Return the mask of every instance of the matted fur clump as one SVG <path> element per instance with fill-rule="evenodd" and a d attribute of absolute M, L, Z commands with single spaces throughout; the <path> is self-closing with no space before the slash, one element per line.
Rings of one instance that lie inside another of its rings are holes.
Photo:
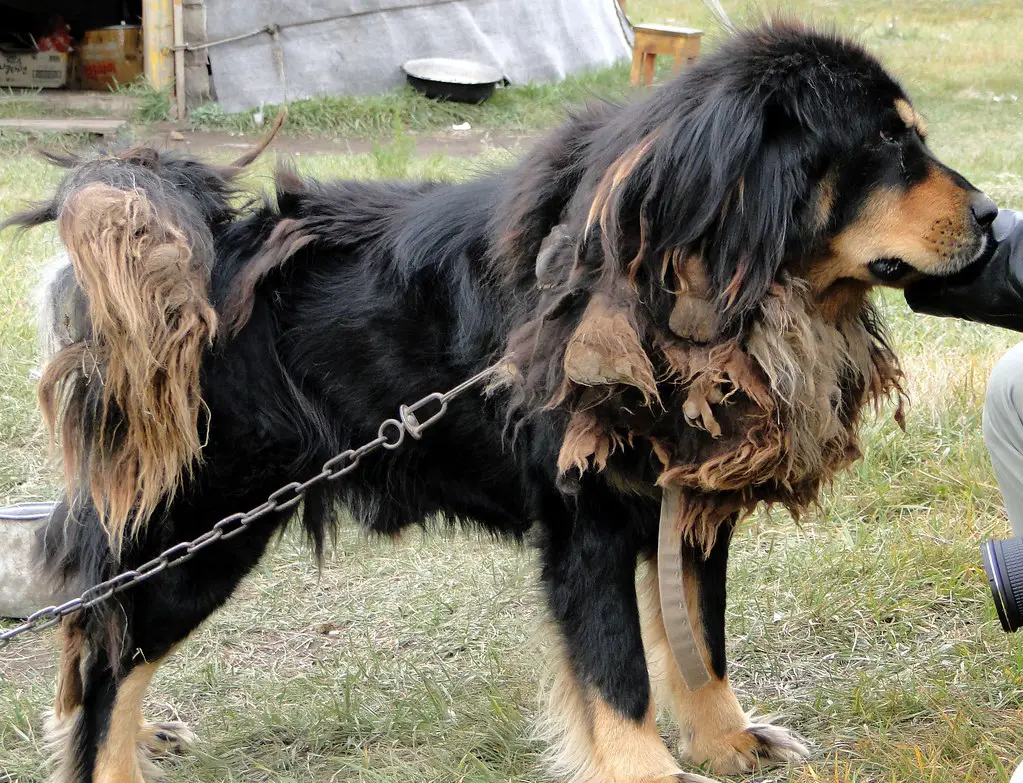
<path fill-rule="evenodd" d="M 76 278 L 87 300 L 90 334 L 59 352 L 46 365 L 39 387 L 41 407 L 52 432 L 59 427 L 69 488 L 73 489 L 79 478 L 86 478 L 93 501 L 101 512 L 116 546 L 133 522 L 145 522 L 161 500 L 173 498 L 186 472 L 201 455 L 199 365 L 215 334 L 217 317 L 208 297 L 209 255 L 195 254 L 187 236 L 143 189 L 125 190 L 96 182 L 75 190 L 61 206 L 58 223 Z M 80 432 L 95 427 L 99 437 L 84 442 Z"/>
<path fill-rule="evenodd" d="M 88 323 L 44 371 L 43 398 L 68 453 L 69 489 L 42 536 L 42 560 L 50 572 L 81 588 L 145 562 L 171 544 L 205 535 L 219 520 L 258 506 L 278 487 L 313 478 L 335 454 L 377 439 L 380 422 L 426 394 L 450 389 L 497 362 L 503 369 L 491 390 L 450 400 L 443 419 L 401 448 L 364 454 L 353 471 L 307 491 L 298 516 L 319 554 L 343 507 L 367 529 L 387 536 L 438 517 L 537 543 L 541 582 L 555 635 L 559 674 L 549 705 L 553 769 L 575 783 L 709 783 L 683 762 L 713 774 L 749 773 L 764 764 L 805 759 L 809 749 L 795 732 L 751 718 L 729 687 L 725 639 L 727 558 L 738 518 L 763 501 L 802 513 L 839 469 L 858 455 L 857 429 L 865 408 L 901 395 L 899 369 L 868 295 L 872 286 L 954 273 L 983 256 L 994 205 L 926 148 L 926 131 L 900 85 L 860 45 L 784 20 L 738 32 L 673 81 L 625 106 L 598 105 L 576 114 L 510 168 L 465 183 L 320 181 L 281 168 L 269 196 L 232 209 L 229 170 L 149 150 L 74 164 L 53 202 L 20 218 L 27 224 L 59 219 L 78 283 L 63 287 L 76 314 L 87 301 Z M 66 622 L 60 694 L 60 768 L 75 770 L 77 783 L 145 783 L 137 755 L 143 694 L 158 664 L 232 594 L 294 512 L 273 510 L 244 532 Z M 636 567 L 656 560 L 662 488 L 678 491 L 685 606 L 711 682 L 693 694 L 671 656 L 656 579 L 644 579 L 644 602 L 637 597 Z M 663 743 L 655 721 L 659 706 L 674 712 L 680 760 Z"/>
<path fill-rule="evenodd" d="M 116 551 L 152 515 L 161 501 L 170 501 L 201 457 L 202 427 L 201 362 L 217 331 L 218 316 L 210 300 L 210 277 L 215 259 L 214 234 L 236 217 L 233 179 L 267 147 L 284 122 L 281 114 L 262 143 L 227 166 L 206 166 L 193 159 L 142 147 L 86 158 L 45 153 L 50 162 L 70 170 L 52 199 L 11 217 L 1 225 L 31 226 L 56 219 L 66 253 L 49 271 L 40 294 L 41 342 L 46 361 L 39 385 L 40 407 L 53 439 L 61 443 L 69 497 L 74 497 L 84 485 Z"/>

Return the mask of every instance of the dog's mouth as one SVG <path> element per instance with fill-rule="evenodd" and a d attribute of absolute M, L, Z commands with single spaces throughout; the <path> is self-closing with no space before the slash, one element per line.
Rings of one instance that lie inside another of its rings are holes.
<path fill-rule="evenodd" d="M 988 232 L 981 235 L 975 244 L 958 252 L 946 262 L 944 268 L 930 272 L 925 272 L 896 256 L 878 258 L 868 264 L 868 269 L 877 282 L 884 284 L 898 285 L 910 283 L 918 278 L 935 277 L 947 278 L 968 272 L 983 265 L 990 257 L 997 244 Z"/>
<path fill-rule="evenodd" d="M 901 259 L 896 257 L 885 257 L 870 262 L 868 267 L 872 275 L 881 282 L 886 283 L 894 283 L 900 281 L 916 269 Z"/>
<path fill-rule="evenodd" d="M 868 269 L 877 282 L 892 285 L 909 283 L 918 278 L 935 277 L 945 278 L 960 274 L 983 264 L 990 256 L 997 243 L 992 240 L 988 233 L 980 236 L 978 241 L 965 252 L 959 251 L 953 258 L 946 261 L 944 268 L 930 272 L 925 272 L 896 256 L 881 257 L 868 263 Z"/>

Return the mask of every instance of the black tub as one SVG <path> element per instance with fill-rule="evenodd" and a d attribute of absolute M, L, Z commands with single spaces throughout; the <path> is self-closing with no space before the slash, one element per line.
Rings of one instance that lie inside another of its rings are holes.
<path fill-rule="evenodd" d="M 487 65 L 471 61 L 446 58 L 427 58 L 408 61 L 401 66 L 407 76 L 409 84 L 418 91 L 431 98 L 466 103 L 482 103 L 492 96 L 497 84 L 504 81 L 503 74 L 497 69 Z"/>

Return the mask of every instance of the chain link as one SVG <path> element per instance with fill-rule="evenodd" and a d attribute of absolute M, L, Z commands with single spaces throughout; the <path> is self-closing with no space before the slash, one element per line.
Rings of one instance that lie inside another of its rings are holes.
<path fill-rule="evenodd" d="M 0 634 L 0 649 L 4 648 L 16 638 L 48 629 L 58 624 L 63 617 L 82 611 L 108 600 L 117 594 L 166 570 L 180 565 L 193 558 L 196 554 L 219 541 L 226 541 L 247 531 L 255 522 L 272 513 L 291 510 L 300 502 L 309 489 L 325 482 L 335 481 L 355 470 L 362 457 L 378 449 L 394 450 L 403 445 L 406 434 L 418 441 L 425 430 L 447 414 L 449 402 L 466 391 L 480 384 L 493 374 L 498 365 L 493 365 L 446 392 L 434 392 L 409 405 L 400 405 L 398 419 L 387 419 L 380 424 L 376 438 L 356 448 L 343 451 L 325 462 L 319 473 L 304 482 L 292 481 L 270 494 L 265 502 L 246 512 L 233 514 L 218 521 L 210 530 L 193 540 L 176 544 L 145 563 L 89 588 L 78 597 L 59 605 L 42 609 L 29 616 L 23 624 Z M 421 420 L 418 412 L 434 404 L 437 409 Z"/>

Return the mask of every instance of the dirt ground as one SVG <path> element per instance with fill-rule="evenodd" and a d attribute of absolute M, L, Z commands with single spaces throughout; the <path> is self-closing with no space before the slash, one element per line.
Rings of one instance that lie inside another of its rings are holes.
<path fill-rule="evenodd" d="M 473 157 L 495 149 L 519 151 L 527 147 L 538 137 L 538 133 L 514 133 L 491 129 L 473 129 L 457 131 L 451 129 L 438 132 L 408 134 L 416 141 L 417 154 L 422 156 L 445 155 L 459 157 Z M 249 149 L 260 140 L 261 135 L 189 130 L 172 123 L 161 123 L 149 127 L 142 141 L 161 149 L 185 151 L 198 155 L 210 155 L 239 152 Z M 369 153 L 382 140 L 369 138 L 343 139 L 282 135 L 275 140 L 273 147 L 277 152 L 293 155 L 335 155 Z"/>

